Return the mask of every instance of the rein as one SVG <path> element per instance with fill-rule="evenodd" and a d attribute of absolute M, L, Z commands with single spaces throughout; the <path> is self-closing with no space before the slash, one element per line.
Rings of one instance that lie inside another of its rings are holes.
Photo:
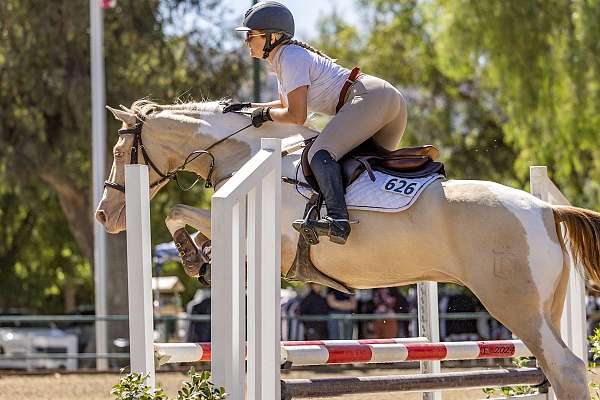
<path fill-rule="evenodd" d="M 207 154 L 211 159 L 210 168 L 206 180 L 205 187 L 209 188 L 214 186 L 212 182 L 212 177 L 215 167 L 215 158 L 209 150 L 229 139 L 238 133 L 252 126 L 252 123 L 234 132 L 212 144 L 204 150 L 197 150 L 190 153 L 186 158 L 183 163 L 174 170 L 163 173 L 153 162 L 147 152 L 143 143 L 142 134 L 143 124 L 146 119 L 142 116 L 136 113 L 136 123 L 133 127 L 119 129 L 118 134 L 134 134 L 134 139 L 131 150 L 130 164 L 138 164 L 138 152 L 140 148 L 145 163 L 151 167 L 161 177 L 150 185 L 151 189 L 165 181 L 175 180 L 181 190 L 186 191 L 194 187 L 200 178 L 199 176 L 193 184 L 186 188 L 182 187 L 177 178 L 177 173 L 184 170 L 187 165 L 202 155 Z M 103 183 L 105 188 L 111 188 L 119 191 L 125 194 L 125 186 L 118 183 L 107 180 Z M 219 182 L 224 180 L 220 178 Z"/>

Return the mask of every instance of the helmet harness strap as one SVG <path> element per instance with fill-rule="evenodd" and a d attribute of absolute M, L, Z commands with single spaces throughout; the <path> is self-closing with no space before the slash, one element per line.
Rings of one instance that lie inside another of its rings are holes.
<path fill-rule="evenodd" d="M 286 41 L 288 41 L 291 37 L 285 33 L 278 39 L 273 43 L 271 43 L 272 36 L 272 32 L 267 32 L 265 35 L 265 44 L 263 48 L 263 59 L 266 59 L 274 48 Z"/>

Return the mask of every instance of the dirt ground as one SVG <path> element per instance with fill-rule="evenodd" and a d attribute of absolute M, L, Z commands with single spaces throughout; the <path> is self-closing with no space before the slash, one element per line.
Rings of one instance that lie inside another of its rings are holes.
<path fill-rule="evenodd" d="M 118 382 L 119 374 L 70 374 L 38 375 L 9 375 L 0 373 L 0 400 L 105 400 L 112 399 L 109 393 L 112 386 Z M 379 370 L 375 369 L 366 371 L 343 371 L 335 373 L 316 373 L 312 371 L 296 371 L 284 374 L 284 378 L 321 378 L 335 376 L 356 376 L 406 374 L 418 373 L 418 370 L 397 370 L 389 369 Z M 157 374 L 157 381 L 165 390 L 171 399 L 175 398 L 178 387 L 186 377 L 184 373 L 171 372 Z M 346 400 L 362 400 L 366 398 L 376 400 L 422 400 L 422 395 L 418 393 L 405 394 L 397 393 L 388 394 L 358 395 L 347 395 L 342 398 Z M 460 400 L 485 399 L 486 397 L 480 389 L 449 391 L 444 392 L 443 400 Z M 597 375 L 593 381 L 599 382 Z M 456 368 L 450 371 L 458 371 Z"/>

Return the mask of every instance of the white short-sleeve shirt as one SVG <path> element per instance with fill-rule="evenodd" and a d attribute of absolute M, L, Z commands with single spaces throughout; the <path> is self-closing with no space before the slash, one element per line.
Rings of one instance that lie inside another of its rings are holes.
<path fill-rule="evenodd" d="M 308 86 L 307 107 L 309 112 L 316 112 L 328 115 L 334 115 L 342 87 L 350 74 L 349 70 L 332 61 L 300 46 L 291 44 L 282 46 L 278 49 L 272 60 L 272 70 L 276 75 L 278 83 L 278 90 L 287 106 L 287 94 L 302 86 Z"/>

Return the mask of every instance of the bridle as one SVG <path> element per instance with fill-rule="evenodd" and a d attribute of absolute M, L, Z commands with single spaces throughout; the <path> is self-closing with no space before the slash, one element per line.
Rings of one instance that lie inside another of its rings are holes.
<path fill-rule="evenodd" d="M 146 150 L 142 140 L 142 130 L 145 117 L 136 113 L 136 122 L 134 126 L 130 128 L 121 128 L 118 132 L 119 135 L 130 134 L 134 135 L 134 139 L 131 150 L 130 164 L 138 164 L 138 150 L 141 150 L 142 155 L 144 162 L 152 168 L 160 177 L 148 187 L 151 189 L 166 181 L 175 180 L 181 190 L 190 190 L 200 179 L 199 175 L 191 186 L 183 188 L 177 178 L 177 173 L 181 171 L 185 170 L 186 166 L 200 156 L 206 154 L 211 158 L 211 162 L 205 183 L 205 188 L 213 187 L 222 181 L 231 177 L 233 173 L 220 179 L 214 185 L 211 178 L 215 168 L 215 157 L 208 151 L 240 132 L 252 126 L 252 123 L 219 140 L 203 150 L 198 150 L 191 152 L 180 166 L 173 170 L 165 173 L 161 172 L 151 159 Z M 119 191 L 125 194 L 125 186 L 118 183 L 107 180 L 103 183 L 105 188 L 111 188 Z"/>

